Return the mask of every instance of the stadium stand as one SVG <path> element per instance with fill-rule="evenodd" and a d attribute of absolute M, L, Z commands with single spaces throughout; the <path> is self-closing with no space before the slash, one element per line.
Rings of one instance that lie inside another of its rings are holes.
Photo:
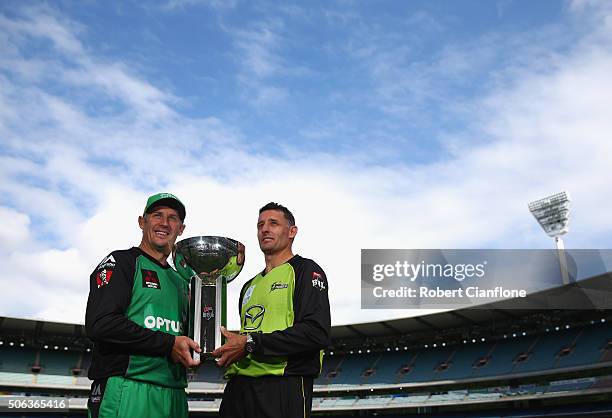
<path fill-rule="evenodd" d="M 27 373 L 31 372 L 30 368 L 35 364 L 36 354 L 36 350 L 30 348 L 14 347 L 8 347 L 2 346 L 0 349 L 0 371 L 5 372 Z"/>
<path fill-rule="evenodd" d="M 497 343 L 493 352 L 488 352 L 489 358 L 485 364 L 475 366 L 471 374 L 474 376 L 491 376 L 502 375 L 511 373 L 519 357 L 523 354 L 529 353 L 535 342 L 536 338 L 533 336 L 525 336 L 519 335 L 517 336 L 512 336 L 510 340 L 506 340 L 502 343 Z M 513 335 L 518 335 L 514 333 Z"/>
<path fill-rule="evenodd" d="M 365 411 L 386 416 L 415 416 L 424 411 L 430 416 L 501 417 L 553 416 L 560 407 L 571 416 L 612 416 L 612 312 L 603 310 L 576 311 L 566 310 L 500 310 L 495 305 L 485 309 L 443 312 L 415 318 L 333 327 L 332 332 L 333 343 L 325 355 L 321 375 L 316 381 L 313 406 L 316 416 L 370 416 Z M 71 416 L 84 416 L 86 398 L 90 383 L 85 376 L 91 357 L 91 343 L 86 339 L 82 325 L 64 324 L 0 317 L 0 391 L 5 394 L 53 394 L 74 399 Z M 188 393 L 193 417 L 216 415 L 224 385 L 223 371 L 209 361 L 191 375 Z M 603 275 L 601 286 L 612 286 L 611 278 Z M 503 411 L 496 414 L 487 410 Z"/>
<path fill-rule="evenodd" d="M 40 350 L 39 362 L 38 365 L 41 369 L 41 373 L 60 375 L 72 375 L 74 369 L 80 369 L 80 363 L 82 358 L 82 354 L 77 352 L 62 351 Z"/>

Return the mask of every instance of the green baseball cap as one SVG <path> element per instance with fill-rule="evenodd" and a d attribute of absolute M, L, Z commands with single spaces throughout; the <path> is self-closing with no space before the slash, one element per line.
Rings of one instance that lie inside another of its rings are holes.
<path fill-rule="evenodd" d="M 170 193 L 159 193 L 149 197 L 148 199 L 143 213 L 146 214 L 151 212 L 155 207 L 162 206 L 166 206 L 175 209 L 179 214 L 181 221 L 184 221 L 186 214 L 185 206 L 183 204 L 176 196 Z"/>

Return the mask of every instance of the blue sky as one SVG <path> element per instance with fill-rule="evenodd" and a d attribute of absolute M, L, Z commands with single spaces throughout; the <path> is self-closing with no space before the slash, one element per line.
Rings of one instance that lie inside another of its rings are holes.
<path fill-rule="evenodd" d="M 572 248 L 610 248 L 612 221 L 605 211 L 612 202 L 608 180 L 612 107 L 612 6 L 601 1 L 355 1 L 289 2 L 194 0 L 172 0 L 142 3 L 5 1 L 0 3 L 0 212 L 3 220 L 0 262 L 5 269 L 0 280 L 0 314 L 82 323 L 89 272 L 108 251 L 138 243 L 136 219 L 148 195 L 163 190 L 174 192 L 186 202 L 188 211 L 186 235 L 219 234 L 241 239 L 247 246 L 247 265 L 239 283 L 260 269 L 263 262 L 257 248 L 254 228 L 257 209 L 272 199 L 286 204 L 295 212 L 300 228 L 295 250 L 318 261 L 328 273 L 336 324 L 408 315 L 405 311 L 364 311 L 359 308 L 359 252 L 361 248 L 547 248 L 553 245 L 527 213 L 526 202 L 566 189 L 573 195 L 571 230 L 565 243 Z"/>

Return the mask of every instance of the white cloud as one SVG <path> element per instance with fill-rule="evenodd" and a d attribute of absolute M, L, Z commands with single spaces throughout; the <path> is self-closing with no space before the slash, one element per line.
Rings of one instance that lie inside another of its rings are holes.
<path fill-rule="evenodd" d="M 0 249 L 7 251 L 18 246 L 27 241 L 30 237 L 30 233 L 29 228 L 30 224 L 30 220 L 29 216 L 25 214 L 6 207 L 0 206 L 0 218 L 3 219 L 3 225 L 0 229 Z"/>
<path fill-rule="evenodd" d="M 258 208 L 272 199 L 292 208 L 300 228 L 295 251 L 322 264 L 329 278 L 335 325 L 404 315 L 408 312 L 362 311 L 360 307 L 360 248 L 544 247 L 552 245 L 527 212 L 526 202 L 565 188 L 574 196 L 573 230 L 566 242 L 583 246 L 608 245 L 612 223 L 606 210 L 612 203 L 606 191 L 611 149 L 608 133 L 612 131 L 612 58 L 609 26 L 602 25 L 563 54 L 551 54 L 529 67 L 530 50 L 514 62 L 527 63 L 506 73 L 507 82 L 489 86 L 484 95 L 466 104 L 472 122 L 470 132 L 449 132 L 444 139 L 448 147 L 437 162 L 379 167 L 362 158 L 372 150 L 363 150 L 357 157 L 293 150 L 274 156 L 258 149 L 256 140 L 219 119 L 195 119 L 182 116 L 172 106 L 178 99 L 146 79 L 127 70 L 129 63 L 100 59 L 74 35 L 84 29 L 57 16 L 35 11 L 24 17 L 0 20 L 7 35 L 1 38 L 0 69 L 0 119 L 3 154 L 0 158 L 1 216 L 9 221 L 0 236 L 4 250 L 0 262 L 7 270 L 0 279 L 2 314 L 32 316 L 71 322 L 81 322 L 90 271 L 110 250 L 137 245 L 140 236 L 136 221 L 148 194 L 163 190 L 174 192 L 187 204 L 186 235 L 226 235 L 240 240 L 248 247 L 245 271 L 230 287 L 230 301 L 235 301 L 241 284 L 264 266 L 254 235 Z M 279 42 L 273 33 L 261 30 L 248 42 L 251 32 L 238 33 L 251 79 L 266 81 L 255 86 L 274 89 L 267 81 L 277 75 L 282 62 L 274 52 Z M 424 85 L 434 82 L 442 72 L 471 65 L 455 50 L 440 55 L 439 70 Z M 28 37 L 53 43 L 58 58 L 25 57 Z M 88 84 L 113 106 L 129 110 L 125 112 L 89 112 L 86 105 L 91 99 Z M 389 60 L 381 73 L 372 73 L 381 84 L 386 73 L 402 76 L 404 60 Z M 45 86 L 43 66 L 54 69 L 64 95 Z M 230 308 L 230 326 L 237 327 L 236 309 Z M 596 10 L 597 15 L 609 20 L 610 12 Z M 409 85 L 400 85 L 400 96 L 411 90 Z M 68 65 L 64 60 L 68 52 L 73 58 Z"/>
<path fill-rule="evenodd" d="M 278 47 L 279 40 L 273 25 L 263 25 L 257 29 L 243 30 L 239 30 L 235 32 L 237 46 L 241 52 L 243 63 L 246 70 L 253 73 L 255 77 L 261 78 L 270 76 L 279 70 L 281 63 L 281 58 L 272 51 Z"/>
<path fill-rule="evenodd" d="M 63 81 L 69 89 L 63 92 L 67 94 L 74 88 L 78 88 L 82 98 L 99 100 L 101 96 L 91 94 L 98 93 L 112 100 L 116 98 L 141 118 L 149 120 L 172 116 L 173 112 L 169 106 L 176 98 L 133 74 L 121 62 L 109 62 L 86 51 L 76 34 L 85 30 L 78 25 L 56 14 L 53 10 L 46 8 L 25 8 L 19 18 L 11 20 L 0 15 L 0 27 L 7 29 L 1 44 L 7 53 L 0 60 L 0 67 L 17 80 L 22 80 L 26 82 Z M 25 52 L 29 42 L 48 42 L 52 50 L 58 54 L 55 60 L 49 58 L 44 55 L 31 57 Z M 56 98 L 47 98 L 60 106 L 63 102 Z M 70 106 L 65 106 L 57 111 L 70 111 Z"/>
<path fill-rule="evenodd" d="M 171 10 L 182 10 L 196 6 L 206 6 L 216 10 L 221 10 L 232 9 L 238 4 L 238 0 L 168 0 L 163 6 L 164 9 Z"/>
<path fill-rule="evenodd" d="M 248 28 L 225 27 L 225 31 L 229 33 L 233 39 L 236 51 L 233 55 L 240 68 L 237 79 L 244 90 L 243 95 L 244 100 L 256 106 L 264 106 L 277 105 L 286 101 L 290 97 L 290 92 L 285 83 L 286 79 L 300 77 L 312 73 L 311 70 L 301 65 L 297 65 L 283 56 L 291 47 L 285 36 L 288 27 L 283 20 L 271 20 L 250 25 Z"/>

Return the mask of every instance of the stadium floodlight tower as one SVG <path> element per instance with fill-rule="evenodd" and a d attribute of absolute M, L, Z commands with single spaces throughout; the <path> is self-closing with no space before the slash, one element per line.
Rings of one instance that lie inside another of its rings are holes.
<path fill-rule="evenodd" d="M 558 253 L 562 276 L 564 285 L 569 283 L 569 276 L 567 268 L 567 263 L 562 235 L 568 232 L 570 198 L 568 193 L 564 191 L 532 202 L 528 206 L 530 211 L 547 234 L 555 240 Z"/>

